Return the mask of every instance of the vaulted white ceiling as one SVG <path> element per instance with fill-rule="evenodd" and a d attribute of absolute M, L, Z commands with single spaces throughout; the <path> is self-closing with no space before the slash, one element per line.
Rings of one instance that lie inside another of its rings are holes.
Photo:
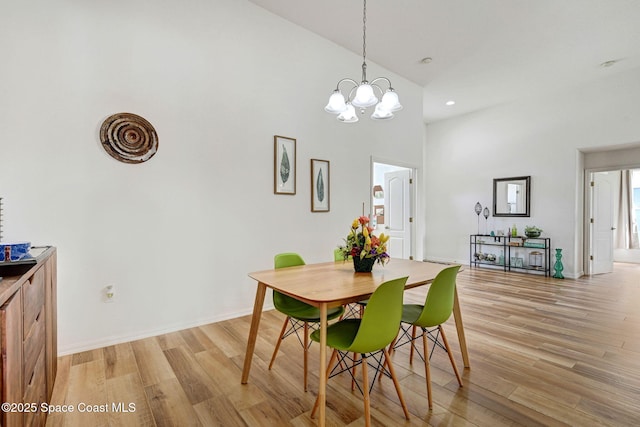
<path fill-rule="evenodd" d="M 556 91 L 636 68 L 640 79 L 640 0 L 367 0 L 367 60 L 374 62 L 424 87 L 424 121 L 432 122 L 522 98 Z M 357 54 L 362 56 L 362 0 L 249 0 L 254 3 Z M 336 80 L 343 77 L 360 78 L 360 69 L 356 66 L 350 76 L 336 76 Z M 618 61 L 610 67 L 600 65 L 608 61 Z M 425 57 L 433 58 L 427 65 L 420 62 Z M 444 105 L 449 99 L 457 103 L 452 106 Z"/>

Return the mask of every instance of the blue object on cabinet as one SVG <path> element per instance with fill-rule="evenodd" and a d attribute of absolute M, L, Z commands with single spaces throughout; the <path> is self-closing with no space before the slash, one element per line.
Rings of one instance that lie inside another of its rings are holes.
<path fill-rule="evenodd" d="M 31 247 L 30 242 L 18 242 L 16 243 L 0 243 L 0 262 L 18 261 L 28 254 Z"/>

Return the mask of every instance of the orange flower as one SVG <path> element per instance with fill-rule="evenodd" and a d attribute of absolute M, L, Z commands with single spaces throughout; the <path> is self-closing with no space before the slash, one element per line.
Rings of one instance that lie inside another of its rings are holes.
<path fill-rule="evenodd" d="M 361 225 L 365 225 L 365 224 L 369 223 L 369 218 L 366 216 L 360 216 L 358 219 Z"/>

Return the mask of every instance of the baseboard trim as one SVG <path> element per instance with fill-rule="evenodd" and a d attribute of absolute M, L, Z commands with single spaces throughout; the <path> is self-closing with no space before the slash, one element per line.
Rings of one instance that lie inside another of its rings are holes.
<path fill-rule="evenodd" d="M 174 324 L 163 328 L 140 331 L 134 334 L 128 335 L 121 335 L 102 338 L 64 347 L 58 349 L 58 357 L 96 349 L 118 344 L 129 342 L 178 331 L 208 324 L 215 323 L 252 314 L 252 309 L 226 313 L 223 315 L 206 318 L 188 322 Z M 272 304 L 267 304 L 266 301 L 262 311 L 267 311 L 274 308 Z"/>

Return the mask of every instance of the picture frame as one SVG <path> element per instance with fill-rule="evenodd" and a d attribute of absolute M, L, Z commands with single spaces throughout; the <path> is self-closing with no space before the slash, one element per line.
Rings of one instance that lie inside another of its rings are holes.
<path fill-rule="evenodd" d="M 384 205 L 374 205 L 374 214 L 376 217 L 377 224 L 384 224 Z"/>
<path fill-rule="evenodd" d="M 274 194 L 296 195 L 296 157 L 297 153 L 296 146 L 296 139 L 278 135 L 274 135 Z"/>
<path fill-rule="evenodd" d="M 493 180 L 493 217 L 530 217 L 531 207 L 531 176 L 518 176 L 520 177 L 497 178 Z"/>
<path fill-rule="evenodd" d="M 330 208 L 330 162 L 326 160 L 315 159 L 311 159 L 310 172 L 311 170 L 311 212 L 329 212 Z"/>

